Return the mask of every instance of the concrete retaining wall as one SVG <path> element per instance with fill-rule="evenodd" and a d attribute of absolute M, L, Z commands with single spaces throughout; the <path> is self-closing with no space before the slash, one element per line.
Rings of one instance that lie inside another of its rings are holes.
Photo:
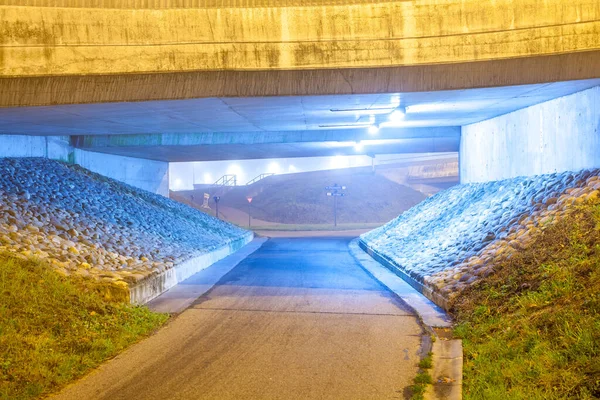
<path fill-rule="evenodd" d="M 0 135 L 0 157 L 41 157 L 74 163 L 99 174 L 128 184 L 132 186 L 168 197 L 169 193 L 169 164 L 165 162 L 91 152 L 73 148 L 70 144 L 69 136 L 40 136 L 18 135 Z"/>
<path fill-rule="evenodd" d="M 430 300 L 435 304 L 445 310 L 448 310 L 448 300 L 443 296 L 429 288 L 407 274 L 391 260 L 376 251 L 367 245 L 364 241 L 359 239 L 358 242 L 359 247 L 362 249 L 374 259 L 401 278 L 416 290 Z"/>
<path fill-rule="evenodd" d="M 460 183 L 480 182 L 505 179 L 520 176 L 527 176 L 600 167 L 600 87 L 595 87 L 590 89 L 542 103 L 485 121 L 462 127 L 460 150 Z"/>
<path fill-rule="evenodd" d="M 139 282 L 136 286 L 130 287 L 130 297 L 131 303 L 138 304 L 143 304 L 153 299 L 177 284 L 211 265 L 235 252 L 253 240 L 254 233 L 250 232 L 241 238 L 231 242 L 227 245 L 213 251 L 191 259 L 173 268 L 155 276 L 150 277 Z"/>
<path fill-rule="evenodd" d="M 78 149 L 74 149 L 74 162 L 83 167 L 99 174 L 106 176 L 142 189 L 168 197 L 169 195 L 169 163 L 165 162 L 91 152 Z"/>
<path fill-rule="evenodd" d="M 5 157 L 43 157 L 65 161 L 69 160 L 70 149 L 68 136 L 40 136 L 18 135 L 0 135 L 0 158 Z"/>

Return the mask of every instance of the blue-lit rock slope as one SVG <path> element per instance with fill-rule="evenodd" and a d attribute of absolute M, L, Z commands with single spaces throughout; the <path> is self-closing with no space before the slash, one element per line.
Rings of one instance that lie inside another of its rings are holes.
<path fill-rule="evenodd" d="M 362 244 L 382 259 L 432 300 L 443 307 L 447 306 L 448 301 L 481 277 L 493 273 L 492 266 L 495 258 L 505 256 L 526 246 L 533 233 L 560 217 L 573 205 L 598 197 L 600 186 L 600 169 L 516 178 L 494 182 L 459 185 L 439 193 L 408 210 L 384 226 L 364 234 L 360 238 Z"/>
<path fill-rule="evenodd" d="M 40 158 L 0 159 L 0 251 L 9 251 L 25 257 L 36 257 L 47 260 L 61 273 L 87 276 L 127 286 L 169 269 L 182 262 L 247 237 L 251 233 L 182 204 L 93 173 L 80 167 Z"/>

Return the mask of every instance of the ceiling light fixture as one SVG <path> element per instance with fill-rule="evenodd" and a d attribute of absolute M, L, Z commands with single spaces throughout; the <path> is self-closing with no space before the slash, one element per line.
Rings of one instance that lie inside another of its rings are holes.
<path fill-rule="evenodd" d="M 379 131 L 379 126 L 377 125 L 372 125 L 368 127 L 368 133 L 371 135 L 376 135 Z"/>
<path fill-rule="evenodd" d="M 406 108 L 401 106 L 399 107 L 389 114 L 388 119 L 391 122 L 399 122 L 404 119 L 404 118 L 406 114 Z"/>
<path fill-rule="evenodd" d="M 318 125 L 320 129 L 321 128 L 364 128 L 370 126 L 370 124 L 366 123 L 355 123 L 353 124 L 326 124 Z"/>
<path fill-rule="evenodd" d="M 344 108 L 335 109 L 337 108 L 331 109 L 329 110 L 332 112 L 360 112 L 381 113 L 385 113 L 386 111 L 390 111 L 396 108 L 397 107 L 376 107 L 372 108 L 348 108 L 342 109 Z"/>

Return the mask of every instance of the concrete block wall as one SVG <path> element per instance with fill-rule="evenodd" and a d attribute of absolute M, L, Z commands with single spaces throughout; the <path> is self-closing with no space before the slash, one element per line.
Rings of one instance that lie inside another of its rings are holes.
<path fill-rule="evenodd" d="M 600 86 L 555 99 L 488 120 L 462 127 L 460 149 L 460 183 L 482 182 L 516 177 L 600 167 Z"/>
<path fill-rule="evenodd" d="M 169 193 L 169 164 L 165 162 L 97 153 L 71 148 L 68 136 L 39 136 L 17 135 L 0 135 L 0 157 L 44 157 L 77 164 L 94 172 L 120 181 L 142 189 L 168 197 Z"/>

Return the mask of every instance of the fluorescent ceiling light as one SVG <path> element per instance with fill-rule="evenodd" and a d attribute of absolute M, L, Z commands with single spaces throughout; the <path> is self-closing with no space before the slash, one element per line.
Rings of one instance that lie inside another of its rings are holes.
<path fill-rule="evenodd" d="M 364 128 L 370 126 L 370 124 L 366 123 L 357 123 L 353 124 L 333 124 L 319 125 L 320 128 Z"/>
<path fill-rule="evenodd" d="M 391 106 L 393 107 L 386 107 L 364 108 L 358 108 L 336 109 L 330 109 L 331 112 L 355 112 L 359 113 L 363 112 L 365 113 L 378 114 L 387 113 L 395 109 L 396 107 Z"/>
<path fill-rule="evenodd" d="M 399 107 L 389 114 L 388 119 L 391 122 L 395 122 L 393 123 L 399 122 L 403 120 L 406 113 L 406 109 L 403 107 Z"/>

